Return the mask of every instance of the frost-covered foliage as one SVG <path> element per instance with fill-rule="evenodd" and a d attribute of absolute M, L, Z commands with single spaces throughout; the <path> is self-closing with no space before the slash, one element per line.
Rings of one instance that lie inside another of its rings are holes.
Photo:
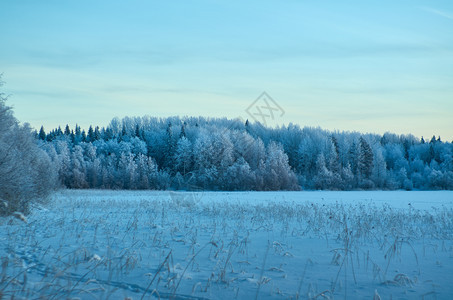
<path fill-rule="evenodd" d="M 47 209 L 35 209 L 28 217 L 28 224 L 14 218 L 0 218 L 0 294 L 6 299 L 283 299 L 452 299 L 453 287 L 451 283 L 453 246 L 453 192 L 305 192 L 185 192 L 64 190 L 55 194 Z"/>
<path fill-rule="evenodd" d="M 26 212 L 31 201 L 35 201 L 44 198 L 51 191 L 55 184 L 56 179 L 50 159 L 46 152 L 39 148 L 28 124 L 20 125 L 14 117 L 10 108 L 5 103 L 5 98 L 3 94 L 0 94 L 0 215 L 9 214 L 15 212 Z"/>
<path fill-rule="evenodd" d="M 37 134 L 58 169 L 60 181 L 65 187 L 76 188 L 160 189 L 261 190 L 328 189 L 339 190 L 364 189 L 453 189 L 453 145 L 433 137 L 429 143 L 409 135 L 398 135 L 387 133 L 383 135 L 365 134 L 354 132 L 331 132 L 316 128 L 302 128 L 292 124 L 277 128 L 267 128 L 257 123 L 243 122 L 236 120 L 187 117 L 155 118 L 149 117 L 125 118 L 121 120 L 115 117 L 106 128 L 92 127 L 86 133 L 78 125 L 73 131 L 67 125 L 64 131 L 59 128 L 46 134 L 43 128 Z"/>

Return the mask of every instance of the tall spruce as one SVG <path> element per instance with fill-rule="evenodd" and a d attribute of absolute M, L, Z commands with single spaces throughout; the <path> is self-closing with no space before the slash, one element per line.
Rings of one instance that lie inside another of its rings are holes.
<path fill-rule="evenodd" d="M 358 160 L 358 169 L 360 173 L 364 178 L 369 179 L 371 175 L 373 167 L 373 152 L 368 142 L 362 137 L 360 137 L 360 150 Z"/>

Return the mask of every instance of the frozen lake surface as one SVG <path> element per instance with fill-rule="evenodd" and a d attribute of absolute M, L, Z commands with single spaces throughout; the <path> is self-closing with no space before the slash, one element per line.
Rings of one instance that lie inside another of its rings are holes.
<path fill-rule="evenodd" d="M 177 299 L 356 299 L 371 298 L 377 293 L 384 299 L 451 299 L 453 295 L 453 191 L 371 191 L 338 192 L 316 191 L 288 192 L 187 192 L 68 190 L 56 193 L 48 205 L 34 208 L 26 223 L 12 217 L 0 219 L 0 256 L 2 260 L 0 291 L 6 297 L 39 298 L 124 299 L 172 298 Z"/>

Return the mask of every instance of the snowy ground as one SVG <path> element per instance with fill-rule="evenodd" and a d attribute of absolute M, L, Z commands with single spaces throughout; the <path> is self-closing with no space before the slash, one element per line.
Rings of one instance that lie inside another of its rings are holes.
<path fill-rule="evenodd" d="M 376 292 L 384 299 L 452 299 L 453 292 L 453 192 L 197 192 L 141 192 L 88 190 L 59 192 L 45 208 L 35 208 L 26 223 L 12 217 L 0 219 L 0 296 L 32 299 L 42 297 L 54 299 L 69 298 L 92 299 L 155 299 L 162 298 L 185 299 L 329 299 L 372 299 Z"/>

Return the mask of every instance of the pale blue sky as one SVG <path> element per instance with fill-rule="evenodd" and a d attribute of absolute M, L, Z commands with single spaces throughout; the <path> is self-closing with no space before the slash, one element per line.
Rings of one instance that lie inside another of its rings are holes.
<path fill-rule="evenodd" d="M 164 1 L 118 1 L 0 0 L 0 71 L 6 84 L 2 90 L 12 95 L 8 103 L 14 106 L 16 117 L 38 128 L 42 124 L 48 129 L 68 123 L 72 126 L 77 122 L 85 128 L 90 124 L 105 126 L 114 117 L 150 115 L 155 116 L 190 115 L 238 117 L 247 117 L 245 110 L 263 91 L 267 91 L 287 113 L 277 123 L 295 122 L 303 126 L 320 126 L 326 129 L 352 130 L 381 133 L 388 131 L 428 137 L 434 134 L 453 140 L 453 1 L 386 0 L 382 1 Z"/>

